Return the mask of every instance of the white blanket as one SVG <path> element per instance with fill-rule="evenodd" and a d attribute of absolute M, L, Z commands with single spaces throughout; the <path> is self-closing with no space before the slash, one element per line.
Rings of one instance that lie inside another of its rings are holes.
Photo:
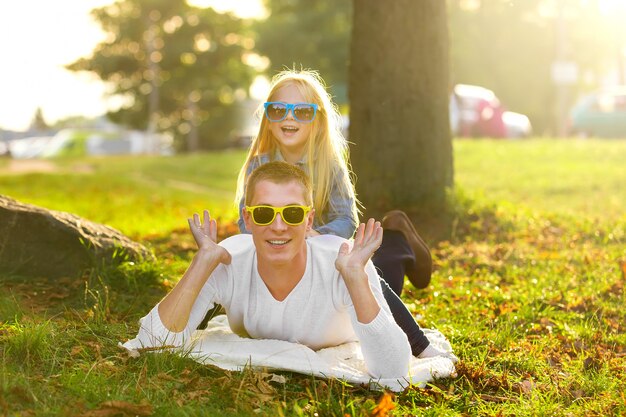
<path fill-rule="evenodd" d="M 188 347 L 181 351 L 198 362 L 213 365 L 226 370 L 241 370 L 248 366 L 255 368 L 265 368 L 295 372 L 327 378 L 336 378 L 357 384 L 368 384 L 372 390 L 385 388 L 398 392 L 410 385 L 424 386 L 428 381 L 453 375 L 455 371 L 454 363 L 449 358 L 439 357 L 423 359 L 412 357 L 410 364 L 409 377 L 396 379 L 374 379 L 368 374 L 358 342 L 347 343 L 339 346 L 314 351 L 301 344 L 278 340 L 242 338 L 231 331 L 226 316 L 222 315 L 212 319 L 205 330 L 196 330 Z M 423 329 L 426 336 L 435 347 L 447 352 L 452 352 L 451 345 L 438 330 Z M 134 353 L 142 347 L 137 339 L 131 339 L 121 346 Z"/>

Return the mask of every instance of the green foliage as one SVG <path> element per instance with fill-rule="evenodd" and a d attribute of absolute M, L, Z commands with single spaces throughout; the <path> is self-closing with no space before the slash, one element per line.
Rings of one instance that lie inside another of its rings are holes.
<path fill-rule="evenodd" d="M 15 294 L 10 293 L 0 293 L 0 325 L 4 322 L 6 322 L 14 320 L 18 320 L 22 317 L 23 313 L 20 307 L 20 302 L 16 298 Z"/>
<path fill-rule="evenodd" d="M 624 310 L 626 261 L 623 211 L 606 202 L 622 197 L 624 141 L 530 141 L 455 141 L 457 190 L 451 194 L 451 211 L 456 217 L 456 234 L 432 245 L 435 270 L 431 287 L 417 291 L 407 281 L 403 297 L 424 327 L 440 329 L 450 340 L 459 359 L 456 377 L 437 380 L 423 388 L 411 387 L 393 398 L 390 416 L 515 415 L 623 415 L 626 411 L 623 394 L 626 389 L 626 314 Z M 137 333 L 137 319 L 161 298 L 187 266 L 193 243 L 170 217 L 180 220 L 181 213 L 168 212 L 153 215 L 166 225 L 161 230 L 141 221 L 132 228 L 141 241 L 154 244 L 158 264 L 121 262 L 112 268 L 96 270 L 79 280 L 40 281 L 0 276 L 0 415 L 107 415 L 111 401 L 129 412 L 118 414 L 139 415 L 136 411 L 169 416 L 337 415 L 368 416 L 381 400 L 381 393 L 333 380 L 282 372 L 285 383 L 275 382 L 267 371 L 228 372 L 172 354 L 145 354 L 133 359 L 116 346 Z M 58 173 L 37 176 L 0 171 L 0 188 L 31 199 L 43 198 L 55 205 L 68 204 L 67 200 L 93 199 L 98 205 L 84 212 L 124 224 L 123 217 L 150 217 L 143 204 L 118 203 L 130 192 L 143 198 L 160 192 L 156 187 L 144 192 L 145 183 L 128 180 L 138 172 L 155 177 L 163 189 L 169 189 L 168 180 L 208 185 L 215 179 L 215 194 L 199 193 L 194 199 L 175 187 L 157 198 L 176 198 L 176 205 L 204 202 L 232 187 L 242 152 L 158 158 L 127 158 L 64 160 L 57 162 Z M 112 190 L 105 203 L 124 213 L 112 217 L 97 196 L 93 183 L 107 179 Z M 91 165 L 91 173 L 72 169 Z M 56 188 L 57 194 L 46 193 L 44 188 Z M 106 314 L 96 317 L 94 306 Z"/>
<path fill-rule="evenodd" d="M 112 94 L 122 97 L 127 103 L 121 108 L 108 114 L 113 121 L 135 128 L 145 130 L 153 123 L 158 131 L 171 132 L 178 140 L 180 146 L 189 150 L 217 148 L 227 145 L 231 132 L 237 126 L 235 102 L 244 99 L 253 74 L 253 70 L 242 62 L 242 57 L 255 45 L 244 22 L 229 14 L 220 14 L 209 8 L 190 7 L 184 0 L 160 1 L 123 0 L 92 11 L 93 15 L 107 33 L 109 37 L 97 46 L 91 57 L 79 59 L 67 67 L 72 71 L 92 71 L 103 80 L 111 82 L 114 87 Z"/>
<path fill-rule="evenodd" d="M 267 19 L 256 22 L 254 28 L 257 32 L 256 49 L 263 55 L 268 57 L 271 63 L 268 75 L 273 75 L 278 71 L 288 68 L 306 68 L 318 70 L 330 88 L 336 102 L 341 105 L 347 104 L 347 81 L 349 42 L 352 13 L 352 1 L 314 0 L 266 0 L 265 5 L 269 13 Z"/>

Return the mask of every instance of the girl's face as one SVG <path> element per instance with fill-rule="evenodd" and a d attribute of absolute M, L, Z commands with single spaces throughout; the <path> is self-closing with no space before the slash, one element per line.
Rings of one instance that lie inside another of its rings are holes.
<path fill-rule="evenodd" d="M 315 121 L 307 123 L 297 121 L 293 116 L 292 111 L 289 111 L 285 119 L 279 122 L 269 122 L 269 129 L 279 146 L 280 150 L 287 162 L 294 163 L 298 161 L 304 154 L 305 148 L 312 129 L 312 125 Z M 278 102 L 284 102 L 289 104 L 306 102 L 305 98 L 301 94 L 296 86 L 292 84 L 281 87 L 271 99 L 271 101 Z"/>

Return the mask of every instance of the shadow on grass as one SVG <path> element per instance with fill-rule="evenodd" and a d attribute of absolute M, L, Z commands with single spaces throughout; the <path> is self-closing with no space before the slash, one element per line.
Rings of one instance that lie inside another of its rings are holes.
<path fill-rule="evenodd" d="M 501 213 L 495 203 L 486 203 L 475 200 L 466 195 L 464 191 L 458 188 L 449 191 L 444 207 L 421 207 L 405 210 L 413 221 L 419 233 L 429 242 L 433 245 L 440 242 L 448 241 L 454 244 L 464 242 L 469 239 L 476 241 L 487 241 L 496 242 L 509 241 L 515 229 L 514 222 Z"/>
<path fill-rule="evenodd" d="M 135 317 L 138 313 L 147 311 L 167 290 L 161 282 L 164 274 L 162 265 L 151 261 L 142 261 L 138 262 L 122 260 L 116 263 L 102 263 L 101 266 L 85 270 L 81 276 L 56 278 L 40 277 L 30 277 L 18 275 L 0 275 L 0 285 L 5 291 L 1 298 L 0 321 L 8 322 L 27 314 L 44 314 L 49 317 L 62 314 L 69 310 L 84 312 L 87 318 L 92 318 L 99 321 L 122 320 Z"/>

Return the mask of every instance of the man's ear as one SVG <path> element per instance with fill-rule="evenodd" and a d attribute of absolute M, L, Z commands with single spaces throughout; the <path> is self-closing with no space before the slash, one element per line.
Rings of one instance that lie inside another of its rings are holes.
<path fill-rule="evenodd" d="M 242 206 L 242 211 L 241 216 L 244 221 L 244 222 L 246 229 L 246 230 L 251 231 L 251 226 L 250 228 L 251 222 L 251 214 L 247 211 L 245 205 L 243 208 Z"/>
<path fill-rule="evenodd" d="M 307 231 L 312 229 L 314 221 L 315 213 L 315 209 L 311 209 L 308 214 L 307 221 Z"/>

